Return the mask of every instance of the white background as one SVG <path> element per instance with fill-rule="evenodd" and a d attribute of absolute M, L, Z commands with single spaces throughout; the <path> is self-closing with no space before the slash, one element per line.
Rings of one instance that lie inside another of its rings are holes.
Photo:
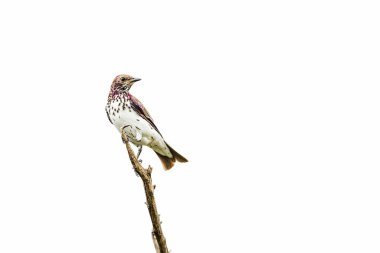
<path fill-rule="evenodd" d="M 94 1 L 2 1 L 0 5 L 0 65 L 1 154 L 0 167 L 0 252 L 65 252 L 154 252 L 150 236 L 151 226 L 140 179 L 135 176 L 119 134 L 108 121 L 104 110 L 111 81 L 117 74 L 126 73 L 143 79 L 132 88 L 132 93 L 145 104 L 168 143 L 190 160 L 189 164 L 177 164 L 169 173 L 163 170 L 157 157 L 148 148 L 143 151 L 144 164 L 152 164 L 158 205 L 169 247 L 173 253 L 200 252 L 380 252 L 380 171 L 379 70 L 380 66 L 379 7 L 375 1 L 105 1 L 101 3 Z"/>

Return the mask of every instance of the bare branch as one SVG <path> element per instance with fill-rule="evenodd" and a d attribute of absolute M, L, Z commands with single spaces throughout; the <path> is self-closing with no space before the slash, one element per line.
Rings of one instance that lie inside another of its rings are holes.
<path fill-rule="evenodd" d="M 125 142 L 126 146 L 132 165 L 136 172 L 140 177 L 142 179 L 145 191 L 146 198 L 146 202 L 151 219 L 152 224 L 153 226 L 152 237 L 157 253 L 169 253 L 166 243 L 166 240 L 163 233 L 160 220 L 155 201 L 154 190 L 155 186 L 153 186 L 152 181 L 151 175 L 152 171 L 152 167 L 150 166 L 146 169 L 142 167 L 142 165 L 138 162 L 137 158 L 132 149 L 129 143 L 129 139 L 122 128 L 122 137 Z"/>

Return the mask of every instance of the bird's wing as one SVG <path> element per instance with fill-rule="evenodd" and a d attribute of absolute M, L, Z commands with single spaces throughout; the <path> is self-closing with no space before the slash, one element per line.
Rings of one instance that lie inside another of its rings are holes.
<path fill-rule="evenodd" d="M 137 113 L 143 118 L 150 123 L 151 126 L 161 135 L 156 125 L 154 124 L 153 119 L 150 115 L 146 108 L 144 106 L 137 98 L 130 94 L 128 94 L 131 104 L 132 109 Z"/>

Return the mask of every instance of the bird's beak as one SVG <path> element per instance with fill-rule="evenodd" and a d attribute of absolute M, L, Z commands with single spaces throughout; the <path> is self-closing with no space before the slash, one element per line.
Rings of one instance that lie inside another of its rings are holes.
<path fill-rule="evenodd" d="M 130 81 L 133 83 L 137 82 L 141 80 L 140 78 L 134 78 Z"/>

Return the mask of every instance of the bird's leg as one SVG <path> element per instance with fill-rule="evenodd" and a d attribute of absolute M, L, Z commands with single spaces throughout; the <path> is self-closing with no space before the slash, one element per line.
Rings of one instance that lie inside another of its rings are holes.
<path fill-rule="evenodd" d="M 136 157 L 139 163 L 140 163 L 141 165 L 142 161 L 141 159 L 138 159 L 142 151 L 142 145 L 137 146 L 138 148 L 138 149 Z M 137 172 L 134 167 L 132 167 L 135 172 L 136 176 L 139 177 L 138 173 Z"/>
<path fill-rule="evenodd" d="M 142 145 L 138 146 L 138 148 L 137 157 L 136 155 L 137 158 L 139 163 L 142 163 L 142 160 L 140 159 L 138 159 L 142 151 Z"/>
<path fill-rule="evenodd" d="M 140 163 L 141 165 L 142 161 L 141 159 L 138 159 L 142 151 L 142 145 L 138 146 L 136 147 L 138 147 L 138 151 L 136 157 L 139 163 Z M 134 167 L 132 167 L 135 172 L 136 176 L 139 177 L 138 173 L 137 172 Z"/>

